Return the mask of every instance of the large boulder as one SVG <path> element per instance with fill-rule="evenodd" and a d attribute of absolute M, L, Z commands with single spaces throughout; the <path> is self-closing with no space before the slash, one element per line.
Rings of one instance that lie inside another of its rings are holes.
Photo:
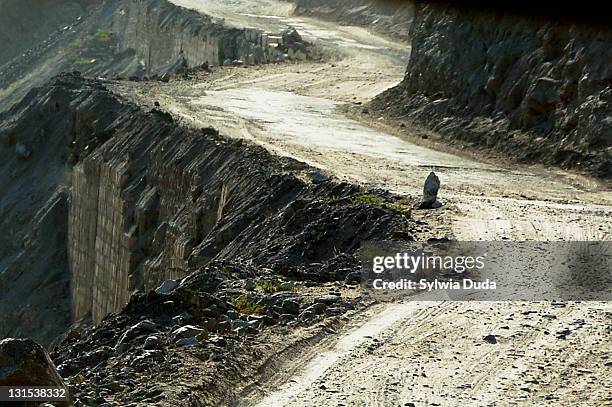
<path fill-rule="evenodd" d="M 0 341 L 0 386 L 34 386 L 65 387 L 63 380 L 59 375 L 54 364 L 43 347 L 30 339 L 21 339 L 10 338 Z"/>

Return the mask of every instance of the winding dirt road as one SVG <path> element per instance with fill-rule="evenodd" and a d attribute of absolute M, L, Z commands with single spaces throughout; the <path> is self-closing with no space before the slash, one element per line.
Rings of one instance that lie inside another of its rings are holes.
<path fill-rule="evenodd" d="M 380 131 L 343 115 L 343 106 L 361 104 L 402 79 L 410 48 L 355 27 L 339 27 L 330 23 L 292 16 L 286 2 L 211 1 L 173 0 L 177 4 L 195 8 L 236 25 L 249 25 L 276 32 L 283 26 L 294 25 L 305 37 L 334 54 L 334 62 L 242 68 L 221 68 L 211 75 L 203 75 L 194 80 L 165 83 L 114 83 L 115 90 L 145 105 L 158 100 L 163 108 L 195 126 L 214 126 L 229 136 L 252 140 L 279 154 L 291 156 L 312 165 L 333 176 L 388 189 L 400 194 L 417 196 L 428 172 L 434 169 L 443 182 L 442 199 L 446 205 L 441 210 L 414 213 L 436 227 L 434 233 L 451 235 L 460 240 L 612 240 L 612 194 L 590 179 L 556 170 L 481 162 L 469 156 L 437 150 L 413 138 Z M 609 303 L 529 303 L 409 301 L 404 303 L 378 304 L 358 315 L 349 327 L 300 354 L 299 359 L 286 361 L 284 368 L 245 390 L 241 405 L 280 406 L 333 406 L 512 405 L 603 405 L 612 402 L 609 375 L 612 354 L 611 335 L 612 309 Z M 499 339 L 495 345 L 482 340 L 491 333 Z"/>

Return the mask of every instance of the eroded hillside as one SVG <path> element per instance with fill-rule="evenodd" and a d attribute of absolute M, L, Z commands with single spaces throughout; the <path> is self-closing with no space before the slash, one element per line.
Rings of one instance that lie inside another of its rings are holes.
<path fill-rule="evenodd" d="M 95 2 L 91 0 L 63 0 L 59 1 L 51 0 L 3 0 L 0 4 L 0 41 L 3 45 L 0 49 L 0 66 L 6 63 L 47 38 L 53 33 L 61 30 L 66 26 L 85 14 L 88 7 Z"/>

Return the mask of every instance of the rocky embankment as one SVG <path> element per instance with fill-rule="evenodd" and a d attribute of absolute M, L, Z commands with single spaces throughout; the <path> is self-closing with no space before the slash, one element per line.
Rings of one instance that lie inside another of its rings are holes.
<path fill-rule="evenodd" d="M 414 15 L 414 7 L 412 1 L 394 0 L 295 0 L 296 5 L 295 14 L 304 15 L 336 21 L 342 24 L 365 26 L 376 31 L 397 39 L 408 40 L 410 29 Z"/>
<path fill-rule="evenodd" d="M 358 267 L 352 256 L 364 240 L 385 238 L 412 239 L 407 207 L 392 196 L 368 193 L 357 186 L 334 182 L 301 162 L 273 156 L 261 147 L 219 136 L 213 128 L 194 130 L 179 126 L 170 115 L 158 109 L 148 112 L 125 102 L 105 89 L 101 81 L 86 80 L 76 74 L 63 74 L 44 87 L 32 92 L 19 104 L 0 116 L 0 153 L 2 157 L 2 228 L 10 233 L 3 235 L 1 288 L 3 313 L 3 336 L 31 336 L 46 343 L 68 326 L 71 308 L 75 321 L 90 316 L 98 323 L 109 313 L 121 310 L 137 290 L 148 292 L 167 279 L 180 279 L 207 266 L 212 261 L 227 261 L 250 265 L 252 278 L 264 276 L 310 282 L 342 281 Z"/>
<path fill-rule="evenodd" d="M 371 108 L 389 117 L 402 120 L 409 119 L 443 135 L 445 140 L 454 140 L 499 152 L 514 159 L 551 164 L 584 170 L 600 177 L 612 177 L 612 107 L 612 72 L 608 63 L 612 58 L 612 30 L 607 26 L 544 16 L 534 18 L 502 11 L 488 12 L 466 7 L 457 8 L 444 3 L 421 1 L 416 6 L 416 16 L 412 31 L 412 53 L 406 76 L 402 83 L 382 94 L 371 104 Z"/>
<path fill-rule="evenodd" d="M 227 64 L 260 64 L 290 60 L 305 60 L 313 53 L 311 45 L 303 41 L 297 32 L 276 33 L 271 40 L 266 32 L 257 29 L 228 27 L 206 15 L 177 6 L 165 0 L 104 0 L 87 9 L 87 14 L 77 17 L 28 50 L 23 55 L 0 67 L 0 110 L 7 108 L 25 95 L 30 88 L 42 85 L 59 72 L 78 71 L 88 76 L 111 78 L 117 77 L 139 79 L 150 77 L 164 79 L 167 75 L 187 70 Z"/>

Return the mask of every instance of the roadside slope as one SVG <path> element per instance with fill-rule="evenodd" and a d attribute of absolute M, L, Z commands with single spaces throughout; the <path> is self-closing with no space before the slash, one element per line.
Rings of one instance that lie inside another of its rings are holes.
<path fill-rule="evenodd" d="M 607 61 L 612 58 L 612 29 L 603 25 L 588 25 L 583 22 L 558 21 L 551 17 L 534 18 L 502 11 L 489 12 L 463 7 L 458 8 L 443 2 L 418 1 L 412 33 L 412 52 L 405 78 L 400 84 L 377 97 L 371 104 L 372 110 L 391 119 L 410 120 L 443 135 L 443 141 L 469 145 L 476 149 L 482 148 L 519 161 L 543 163 L 582 170 L 603 178 L 612 178 L 612 134 L 609 129 L 612 111 L 611 73 Z"/>

